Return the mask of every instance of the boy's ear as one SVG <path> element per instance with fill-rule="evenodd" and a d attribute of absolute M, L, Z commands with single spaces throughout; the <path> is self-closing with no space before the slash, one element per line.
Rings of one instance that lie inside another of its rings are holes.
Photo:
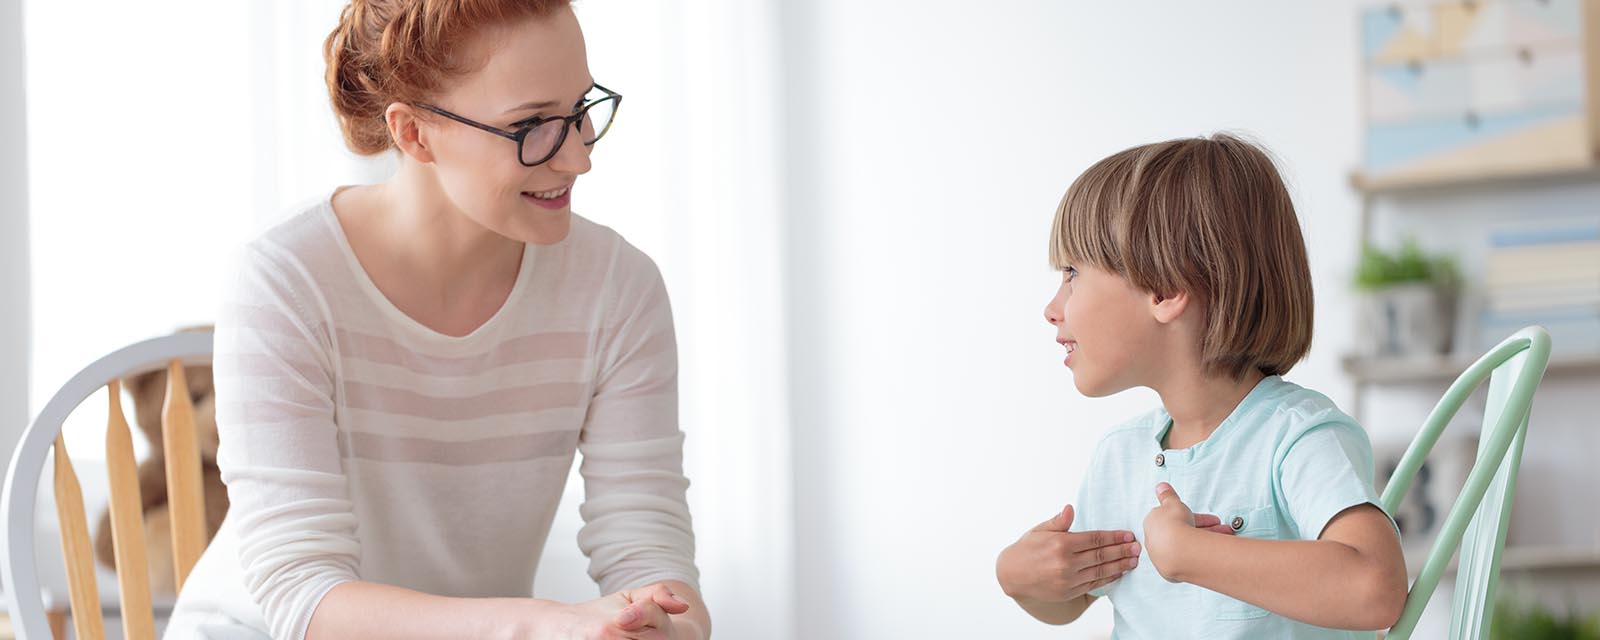
<path fill-rule="evenodd" d="M 1181 291 L 1167 294 L 1153 293 L 1149 295 L 1151 313 L 1158 323 L 1169 324 L 1180 318 L 1190 303 L 1190 296 L 1185 292 Z"/>

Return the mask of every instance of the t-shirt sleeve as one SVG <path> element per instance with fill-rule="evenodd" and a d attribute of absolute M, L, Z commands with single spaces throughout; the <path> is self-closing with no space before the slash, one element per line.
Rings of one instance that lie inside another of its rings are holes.
<path fill-rule="evenodd" d="M 1364 430 L 1357 424 L 1346 419 L 1322 421 L 1302 430 L 1279 452 L 1276 475 L 1281 508 L 1296 528 L 1301 539 L 1318 539 L 1329 522 L 1345 509 L 1368 503 L 1378 506 L 1379 502 L 1374 486 L 1374 460 L 1370 442 Z"/>

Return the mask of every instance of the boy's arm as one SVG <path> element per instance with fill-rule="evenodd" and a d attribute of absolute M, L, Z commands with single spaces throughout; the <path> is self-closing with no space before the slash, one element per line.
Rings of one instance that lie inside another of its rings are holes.
<path fill-rule="evenodd" d="M 1169 487 L 1157 488 L 1161 503 L 1146 521 L 1146 547 L 1153 564 L 1168 581 L 1187 582 L 1216 591 L 1295 620 L 1323 627 L 1350 629 L 1388 629 L 1403 611 L 1408 585 L 1400 542 L 1385 513 L 1368 503 L 1347 508 L 1332 519 L 1317 540 L 1270 540 L 1208 535 L 1189 526 L 1174 526 L 1189 510 Z"/>
<path fill-rule="evenodd" d="M 1035 618 L 1043 622 L 1054 625 L 1065 625 L 1077 620 L 1083 613 L 1098 597 L 1086 593 L 1068 601 L 1062 602 L 1047 602 L 1024 597 L 1014 598 L 1021 608 Z"/>

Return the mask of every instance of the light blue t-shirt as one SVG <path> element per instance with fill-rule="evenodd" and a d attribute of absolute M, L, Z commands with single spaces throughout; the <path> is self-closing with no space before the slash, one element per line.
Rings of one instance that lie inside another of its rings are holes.
<path fill-rule="evenodd" d="M 1373 483 L 1374 459 L 1366 431 L 1325 396 L 1270 375 L 1260 382 L 1206 440 L 1186 449 L 1163 450 L 1161 443 L 1172 420 L 1161 408 L 1111 430 L 1097 446 L 1081 488 L 1072 530 L 1129 530 L 1143 543 L 1143 519 L 1156 506 L 1155 485 L 1165 480 L 1195 513 L 1212 513 L 1236 528 L 1237 535 L 1260 539 L 1315 540 L 1333 517 L 1349 507 L 1378 502 Z M 1094 594 L 1111 598 L 1115 616 L 1114 639 L 1123 640 L 1191 637 L 1212 640 L 1256 638 L 1331 639 L 1375 638 L 1374 632 L 1332 630 L 1297 622 L 1200 586 L 1166 582 L 1143 551 L 1137 568 Z"/>

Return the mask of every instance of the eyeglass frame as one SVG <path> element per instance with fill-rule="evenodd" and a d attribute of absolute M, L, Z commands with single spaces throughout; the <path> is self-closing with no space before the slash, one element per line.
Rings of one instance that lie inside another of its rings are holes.
<path fill-rule="evenodd" d="M 606 101 L 612 101 L 612 114 L 604 129 L 600 130 L 593 141 L 583 142 L 584 146 L 591 146 L 608 132 L 620 107 L 622 95 L 594 82 L 591 88 L 600 90 L 605 96 L 588 102 L 571 115 L 546 117 L 537 116 L 512 123 L 513 132 L 472 120 L 426 103 L 416 103 L 417 107 L 466 125 L 509 139 L 517 143 L 517 158 L 519 163 L 530 168 L 546 163 L 555 157 L 564 145 L 569 131 L 583 119 L 594 106 Z M 531 164 L 523 161 L 523 149 L 527 135 L 535 128 L 562 119 L 566 124 L 562 127 L 554 145 L 545 157 Z"/>

